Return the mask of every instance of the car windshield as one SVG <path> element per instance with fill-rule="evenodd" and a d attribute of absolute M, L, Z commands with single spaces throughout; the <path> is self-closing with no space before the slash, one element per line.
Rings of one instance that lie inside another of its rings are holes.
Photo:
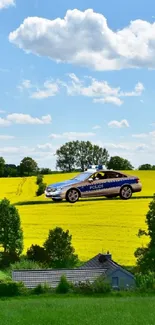
<path fill-rule="evenodd" d="M 72 178 L 72 180 L 84 181 L 85 180 L 89 177 L 91 177 L 92 173 L 88 172 L 83 172 L 85 173 L 81 173 L 76 176 L 77 177 Z"/>

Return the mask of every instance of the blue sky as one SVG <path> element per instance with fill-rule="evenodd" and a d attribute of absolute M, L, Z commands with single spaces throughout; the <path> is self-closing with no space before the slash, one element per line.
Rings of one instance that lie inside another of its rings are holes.
<path fill-rule="evenodd" d="M 37 161 L 40 167 L 55 168 L 55 158 L 54 154 L 57 148 L 64 143 L 71 140 L 88 140 L 107 148 L 111 156 L 119 155 L 130 160 L 135 167 L 143 163 L 155 163 L 155 111 L 154 106 L 155 96 L 155 11 L 152 0 L 146 2 L 136 1 L 127 2 L 122 0 L 96 1 L 65 1 L 59 0 L 55 3 L 49 0 L 0 0 L 0 86 L 0 156 L 4 157 L 7 163 L 19 163 L 24 156 L 31 156 Z"/>

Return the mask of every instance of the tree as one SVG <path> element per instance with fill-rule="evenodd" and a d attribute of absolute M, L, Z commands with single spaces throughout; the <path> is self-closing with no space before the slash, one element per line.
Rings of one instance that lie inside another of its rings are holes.
<path fill-rule="evenodd" d="M 38 170 L 38 166 L 36 162 L 31 158 L 30 157 L 26 157 L 21 161 L 20 166 L 20 172 L 21 176 L 27 175 L 29 176 L 35 174 L 36 174 L 36 173 Z"/>
<path fill-rule="evenodd" d="M 0 177 L 3 177 L 4 176 L 5 166 L 5 161 L 3 157 L 0 157 Z"/>
<path fill-rule="evenodd" d="M 49 235 L 47 239 L 43 245 L 49 257 L 51 262 L 51 266 L 56 268 L 60 268 L 73 267 L 77 264 L 78 260 L 78 256 L 74 253 L 75 251 L 71 244 L 72 236 L 70 235 L 68 229 L 65 233 L 62 228 L 57 227 L 54 229 L 49 231 Z"/>
<path fill-rule="evenodd" d="M 133 168 L 133 167 L 129 161 L 128 160 L 118 156 L 114 156 L 112 157 L 111 157 L 107 165 L 108 169 L 121 170 L 132 170 Z"/>
<path fill-rule="evenodd" d="M 27 251 L 27 256 L 28 260 L 31 260 L 37 262 L 44 263 L 48 263 L 49 261 L 48 255 L 45 249 L 43 249 L 45 248 L 38 245 L 32 245 Z"/>
<path fill-rule="evenodd" d="M 64 171 L 68 171 L 69 172 L 78 168 L 79 168 L 83 171 L 88 165 L 89 164 L 98 164 L 99 159 L 103 163 L 101 164 L 106 164 L 108 160 L 109 155 L 107 150 L 96 145 L 93 145 L 91 142 L 87 141 L 71 141 L 73 142 L 68 142 L 60 147 L 56 152 L 57 158 L 57 168 L 58 168 Z"/>
<path fill-rule="evenodd" d="M 138 169 L 141 170 L 152 170 L 152 165 L 150 164 L 143 164 L 141 165 L 140 165 Z"/>
<path fill-rule="evenodd" d="M 135 252 L 135 256 L 137 259 L 137 264 L 141 272 L 146 272 L 151 271 L 155 272 L 155 193 L 153 199 L 150 203 L 149 206 L 149 210 L 147 214 L 146 215 L 146 221 L 145 221 L 147 225 L 147 231 L 143 230 L 140 229 L 138 235 L 139 237 L 144 236 L 146 236 L 150 238 L 150 240 L 147 246 L 138 248 Z"/>
<path fill-rule="evenodd" d="M 19 215 L 18 211 L 15 206 L 10 203 L 8 199 L 3 199 L 0 203 L 0 245 L 3 249 L 5 254 L 6 253 L 12 254 L 17 253 L 15 254 L 20 255 L 23 249 L 23 232 L 21 228 L 20 216 Z"/>

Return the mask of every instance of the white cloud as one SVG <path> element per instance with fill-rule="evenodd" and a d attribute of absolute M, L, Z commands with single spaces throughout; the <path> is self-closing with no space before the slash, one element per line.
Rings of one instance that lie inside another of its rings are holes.
<path fill-rule="evenodd" d="M 3 126 L 1 127 L 5 126 L 3 127 L 8 126 L 11 124 L 10 121 L 7 120 L 0 117 L 0 127 Z"/>
<path fill-rule="evenodd" d="M 54 20 L 50 20 L 45 18 L 35 17 L 27 17 L 20 26 L 9 35 L 9 41 L 23 49 L 28 53 L 33 53 L 42 56 L 46 56 L 57 62 L 65 62 L 88 67 L 98 70 L 118 70 L 128 68 L 155 68 L 155 22 L 151 23 L 147 21 L 139 19 L 132 21 L 126 26 L 120 30 L 115 31 L 109 28 L 106 18 L 102 14 L 96 13 L 91 9 L 88 9 L 83 12 L 77 9 L 72 10 L 68 10 L 64 19 L 58 18 Z"/>
<path fill-rule="evenodd" d="M 91 128 L 94 130 L 101 129 L 101 126 L 100 125 L 96 125 Z"/>
<path fill-rule="evenodd" d="M 45 150 L 49 149 L 49 150 L 53 149 L 53 145 L 50 143 L 47 143 L 43 144 L 38 144 L 37 147 L 38 149 Z"/>
<path fill-rule="evenodd" d="M 138 151 L 146 151 L 144 150 L 149 149 L 149 146 L 145 144 L 141 144 L 137 146 L 136 149 Z"/>
<path fill-rule="evenodd" d="M 44 116 L 40 117 L 42 118 L 33 117 L 27 114 L 22 114 L 14 113 L 7 116 L 7 121 L 12 123 L 19 124 L 50 124 L 52 120 L 51 116 L 50 115 Z"/>
<path fill-rule="evenodd" d="M 6 8 L 10 6 L 15 6 L 15 1 L 13 0 L 0 0 L 0 10 Z"/>
<path fill-rule="evenodd" d="M 21 86 L 20 84 L 17 88 L 21 91 L 25 90 L 23 89 L 28 89 L 33 88 L 33 86 L 30 80 L 24 79 L 21 84 Z"/>
<path fill-rule="evenodd" d="M 117 97 L 109 96 L 108 97 L 95 99 L 92 101 L 95 103 L 111 104 L 118 105 L 116 106 L 121 106 L 123 103 L 124 102 Z"/>
<path fill-rule="evenodd" d="M 134 91 L 128 92 L 120 92 L 120 97 L 130 97 L 141 96 L 142 92 L 145 90 L 144 85 L 140 82 L 138 82 L 135 87 Z"/>
<path fill-rule="evenodd" d="M 57 84 L 58 83 L 49 82 L 51 81 L 46 81 L 44 84 L 44 85 L 43 89 L 39 89 L 33 93 L 31 94 L 31 98 L 38 99 L 43 99 L 54 96 L 59 92 L 59 88 Z"/>
<path fill-rule="evenodd" d="M 120 150 L 129 150 L 129 146 L 128 145 L 120 144 L 109 143 L 105 143 L 105 147 L 109 149 L 113 149 L 117 150 L 115 149 Z"/>
<path fill-rule="evenodd" d="M 127 120 L 125 119 L 123 120 L 119 121 L 121 122 L 114 120 L 109 122 L 108 125 L 110 127 L 114 128 L 118 128 L 129 127 L 129 124 Z"/>
<path fill-rule="evenodd" d="M 6 135 L 0 135 L 0 140 L 4 141 L 7 140 L 11 140 L 15 138 L 14 136 Z"/>
<path fill-rule="evenodd" d="M 133 134 L 132 137 L 137 138 L 144 138 L 148 137 L 148 134 L 146 133 L 142 133 L 138 134 Z"/>
<path fill-rule="evenodd" d="M 73 140 L 81 138 L 87 138 L 95 136 L 95 133 L 89 132 L 83 133 L 85 132 L 65 132 L 61 134 L 52 134 L 48 137 L 55 139 L 64 139 Z"/>
<path fill-rule="evenodd" d="M 4 110 L 0 110 L 0 114 L 3 114 L 7 112 Z"/>

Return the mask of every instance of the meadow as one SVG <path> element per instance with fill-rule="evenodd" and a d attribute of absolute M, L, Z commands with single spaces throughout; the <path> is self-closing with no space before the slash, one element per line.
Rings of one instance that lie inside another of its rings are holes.
<path fill-rule="evenodd" d="M 108 250 L 112 253 L 114 260 L 124 265 L 135 265 L 134 251 L 138 247 L 147 243 L 146 238 L 139 239 L 137 235 L 139 228 L 146 228 L 145 222 L 145 218 L 151 198 L 155 191 L 155 171 L 133 171 L 129 173 L 137 175 L 141 179 L 143 186 L 142 192 L 133 195 L 133 198 L 128 201 L 123 201 L 119 199 L 113 200 L 109 200 L 102 198 L 83 199 L 73 205 L 66 202 L 58 203 L 54 203 L 50 200 L 46 199 L 44 195 L 40 197 L 36 197 L 35 193 L 37 188 L 35 181 L 36 177 L 22 178 L 14 178 L 0 179 L 1 191 L 1 195 L 0 199 L 7 197 L 12 203 L 16 204 L 20 214 L 24 233 L 24 252 L 33 244 L 38 244 L 42 245 L 48 235 L 49 230 L 57 226 L 61 226 L 64 230 L 68 229 L 72 235 L 72 241 L 79 258 L 84 261 L 92 257 L 100 252 L 104 252 Z M 44 177 L 44 181 L 49 184 L 74 177 L 74 174 L 52 174 Z"/>
<path fill-rule="evenodd" d="M 85 325 L 89 324 L 94 325 L 107 325 L 111 324 L 116 325 L 154 325 L 155 313 L 155 297 L 128 297 L 124 298 L 88 297 L 39 297 L 30 298 L 13 299 L 0 301 L 0 321 L 1 325 L 14 325 L 18 324 L 27 325 L 31 324 L 36 325 L 56 325 L 67 324 L 74 325 L 78 324 Z"/>

